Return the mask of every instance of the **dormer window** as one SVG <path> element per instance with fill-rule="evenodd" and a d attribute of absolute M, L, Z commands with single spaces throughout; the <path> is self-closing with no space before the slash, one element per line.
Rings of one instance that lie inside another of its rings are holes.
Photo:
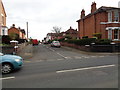
<path fill-rule="evenodd" d="M 112 12 L 108 12 L 108 22 L 112 22 Z"/>

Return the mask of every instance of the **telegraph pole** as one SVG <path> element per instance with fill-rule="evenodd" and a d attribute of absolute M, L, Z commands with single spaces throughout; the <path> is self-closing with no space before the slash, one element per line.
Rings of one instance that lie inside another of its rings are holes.
<path fill-rule="evenodd" d="M 26 22 L 27 26 L 27 40 L 28 38 L 28 22 Z"/>

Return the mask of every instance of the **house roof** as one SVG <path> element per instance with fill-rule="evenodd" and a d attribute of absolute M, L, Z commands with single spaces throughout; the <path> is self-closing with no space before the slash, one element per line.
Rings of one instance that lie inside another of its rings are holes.
<path fill-rule="evenodd" d="M 21 29 L 20 31 L 25 34 L 26 34 L 24 29 Z"/>
<path fill-rule="evenodd" d="M 91 13 L 84 17 L 76 21 L 79 22 L 81 20 L 85 19 L 95 14 L 108 11 L 109 10 L 117 9 L 120 10 L 120 8 L 114 7 L 109 7 L 103 6 L 99 8 L 93 13 Z"/>
<path fill-rule="evenodd" d="M 2 1 L 0 1 L 1 4 L 6 17 L 7 17 L 4 6 Z"/>

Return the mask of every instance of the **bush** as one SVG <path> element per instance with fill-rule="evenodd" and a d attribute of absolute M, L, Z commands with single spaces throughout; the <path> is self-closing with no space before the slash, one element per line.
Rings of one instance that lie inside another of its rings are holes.
<path fill-rule="evenodd" d="M 95 33 L 92 35 L 98 39 L 101 39 L 102 38 L 102 34 L 100 33 Z"/>
<path fill-rule="evenodd" d="M 65 40 L 65 39 L 66 38 L 62 38 L 57 41 L 61 42 Z"/>
<path fill-rule="evenodd" d="M 89 37 L 87 36 L 83 36 L 82 39 L 87 38 Z"/>
<path fill-rule="evenodd" d="M 72 43 L 70 44 L 83 45 L 89 45 L 94 42 L 95 42 L 96 39 L 92 38 L 83 38 L 85 39 L 75 40 L 67 40 L 64 42 Z"/>
<path fill-rule="evenodd" d="M 17 40 L 19 44 L 27 42 L 29 42 L 25 39 L 19 39 Z"/>
<path fill-rule="evenodd" d="M 100 40 L 96 40 L 95 43 L 95 44 L 100 45 L 107 45 L 111 43 L 111 40 L 107 39 L 98 39 Z"/>
<path fill-rule="evenodd" d="M 2 38 L 2 43 L 5 44 L 10 44 L 11 38 L 9 36 L 5 35 L 3 35 Z"/>

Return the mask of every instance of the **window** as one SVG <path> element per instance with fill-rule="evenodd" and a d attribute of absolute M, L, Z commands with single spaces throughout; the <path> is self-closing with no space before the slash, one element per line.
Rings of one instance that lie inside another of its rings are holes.
<path fill-rule="evenodd" d="M 114 39 L 119 39 L 119 31 L 120 30 L 116 29 L 114 31 Z"/>
<path fill-rule="evenodd" d="M 112 40 L 112 29 L 109 29 L 108 32 L 108 39 Z"/>
<path fill-rule="evenodd" d="M 5 30 L 3 28 L 2 33 L 2 35 L 5 35 Z"/>
<path fill-rule="evenodd" d="M 108 12 L 108 22 L 112 22 L 112 12 Z"/>
<path fill-rule="evenodd" d="M 4 16 L 2 16 L 2 23 L 4 26 Z"/>
<path fill-rule="evenodd" d="M 116 10 L 114 13 L 114 21 L 119 22 L 119 14 Z"/>

